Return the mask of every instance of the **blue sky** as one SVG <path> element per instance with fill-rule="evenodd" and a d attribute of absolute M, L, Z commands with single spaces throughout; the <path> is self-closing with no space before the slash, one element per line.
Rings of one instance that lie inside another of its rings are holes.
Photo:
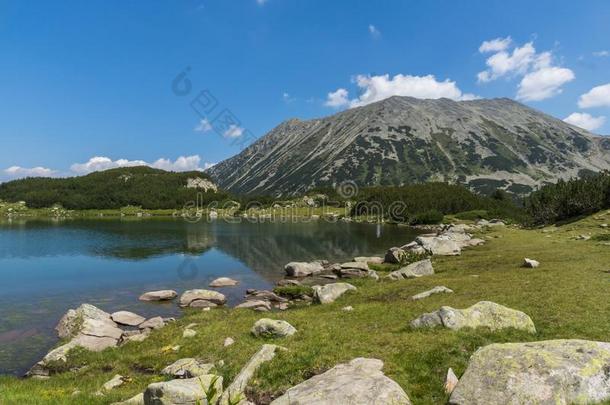
<path fill-rule="evenodd" d="M 0 1 L 0 141 L 0 181 L 30 175 L 72 175 L 120 165 L 145 164 L 176 170 L 202 168 L 238 153 L 241 147 L 286 119 L 318 117 L 395 94 L 434 98 L 510 97 L 562 119 L 571 116 L 570 121 L 601 134 L 610 134 L 610 2 L 604 1 L 344 1 L 291 0 L 79 1 Z M 209 113 L 191 107 L 193 99 L 201 102 L 204 89 L 216 102 Z M 189 89 L 185 81 L 176 79 L 186 69 Z"/>

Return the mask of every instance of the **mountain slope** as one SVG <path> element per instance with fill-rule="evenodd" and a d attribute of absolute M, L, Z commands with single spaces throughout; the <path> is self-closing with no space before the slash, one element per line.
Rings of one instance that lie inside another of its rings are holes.
<path fill-rule="evenodd" d="M 303 191 L 316 186 L 335 186 L 345 181 L 353 181 L 359 185 L 396 185 L 437 180 L 463 183 L 483 192 L 500 187 L 516 193 L 526 193 L 540 183 L 610 168 L 610 141 L 509 99 L 494 99 L 456 102 L 448 99 L 426 100 L 396 96 L 363 107 L 355 108 L 324 118 L 305 121 L 294 119 L 284 122 L 239 154 L 214 166 L 207 171 L 221 187 L 234 192 L 262 194 L 267 193 L 283 194 Z"/>
<path fill-rule="evenodd" d="M 196 171 L 175 173 L 143 166 L 111 169 L 82 176 L 63 178 L 28 178 L 0 184 L 0 200 L 15 202 L 24 200 L 29 208 L 49 207 L 57 202 L 67 209 L 115 209 L 130 205 L 139 205 L 146 209 L 181 208 L 187 203 L 209 199 L 220 199 L 226 195 L 217 193 L 217 186 L 211 182 L 206 174 Z M 205 193 L 198 197 L 198 193 L 203 191 Z"/>

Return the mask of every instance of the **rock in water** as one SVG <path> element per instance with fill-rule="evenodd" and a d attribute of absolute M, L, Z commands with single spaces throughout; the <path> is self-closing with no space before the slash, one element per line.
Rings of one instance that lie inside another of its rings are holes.
<path fill-rule="evenodd" d="M 493 330 L 497 330 L 507 328 L 513 328 L 527 331 L 534 334 L 536 331 L 534 324 L 530 317 L 525 313 L 488 301 L 481 301 L 468 308 L 461 310 L 446 306 L 441 307 L 438 311 L 424 314 L 411 322 L 411 326 L 415 328 L 442 326 L 453 330 L 457 330 L 468 327 L 472 328 L 487 327 Z"/>
<path fill-rule="evenodd" d="M 146 389 L 144 393 L 144 403 L 147 405 L 193 405 L 197 404 L 204 405 L 214 405 L 222 393 L 222 377 L 210 374 L 206 374 L 195 378 L 185 379 L 178 379 L 165 382 L 159 382 L 150 384 Z M 217 392 L 209 403 L 206 397 L 206 392 L 210 392 L 212 386 Z"/>
<path fill-rule="evenodd" d="M 223 287 L 234 286 L 239 284 L 239 282 L 230 278 L 225 277 L 221 277 L 212 281 L 209 285 L 209 287 L 217 288 L 219 287 Z"/>
<path fill-rule="evenodd" d="M 183 358 L 164 368 L 161 372 L 161 374 L 177 378 L 193 378 L 208 374 L 214 367 L 214 364 L 205 363 L 193 358 Z"/>
<path fill-rule="evenodd" d="M 112 320 L 117 323 L 122 325 L 133 326 L 137 326 L 146 320 L 145 318 L 136 314 L 132 312 L 126 311 L 120 311 L 114 312 L 111 316 Z"/>
<path fill-rule="evenodd" d="M 417 294 L 413 296 L 412 297 L 413 300 L 418 300 L 426 298 L 434 294 L 443 293 L 453 293 L 453 290 L 450 289 L 444 286 L 437 286 L 427 291 Z"/>
<path fill-rule="evenodd" d="M 397 383 L 384 375 L 382 371 L 383 361 L 375 359 L 357 358 L 347 363 L 338 365 L 329 370 L 287 390 L 285 394 L 270 403 L 273 405 L 353 405 L 367 404 L 374 405 L 410 405 L 411 403 L 406 393 Z"/>
<path fill-rule="evenodd" d="M 394 280 L 399 280 L 403 279 L 420 277 L 434 274 L 434 270 L 431 261 L 428 259 L 424 260 L 409 264 L 409 265 L 398 270 L 392 272 L 388 274 L 387 278 Z"/>
<path fill-rule="evenodd" d="M 320 262 L 291 262 L 286 265 L 285 268 L 286 275 L 292 277 L 304 277 L 314 275 L 324 271 L 324 268 Z"/>
<path fill-rule="evenodd" d="M 180 307 L 197 306 L 192 304 L 199 300 L 204 301 L 218 305 L 222 305 L 227 301 L 224 295 L 216 291 L 201 289 L 194 289 L 192 290 L 188 290 L 183 293 L 180 298 L 179 303 Z"/>
<path fill-rule="evenodd" d="M 287 322 L 282 320 L 274 320 L 267 318 L 262 318 L 256 322 L 251 330 L 252 334 L 257 337 L 269 337 L 278 338 L 290 336 L 297 332 L 295 328 Z"/>
<path fill-rule="evenodd" d="M 471 358 L 467 369 L 451 395 L 449 403 L 456 405 L 522 404 L 552 405 L 559 404 L 592 404 L 610 400 L 610 343 L 579 340 L 551 340 L 541 342 L 493 344 L 479 349 Z"/>
<path fill-rule="evenodd" d="M 225 391 L 221 397 L 218 405 L 227 405 L 236 398 L 243 397 L 245 389 L 251 379 L 262 363 L 270 361 L 274 358 L 277 347 L 276 345 L 265 344 L 248 362 Z"/>
<path fill-rule="evenodd" d="M 319 286 L 317 285 L 312 287 L 314 291 L 314 298 L 318 303 L 322 304 L 326 304 L 334 302 L 338 298 L 346 292 L 358 289 L 352 285 L 348 283 L 333 283 L 331 284 L 327 284 L 323 286 Z"/>
<path fill-rule="evenodd" d="M 153 291 L 142 294 L 139 298 L 139 300 L 144 301 L 162 301 L 171 300 L 177 297 L 177 292 L 173 290 L 159 290 L 157 291 Z"/>
<path fill-rule="evenodd" d="M 535 268 L 539 267 L 540 263 L 537 261 L 532 259 L 526 258 L 525 258 L 523 263 L 522 266 L 522 267 L 529 268 Z"/>

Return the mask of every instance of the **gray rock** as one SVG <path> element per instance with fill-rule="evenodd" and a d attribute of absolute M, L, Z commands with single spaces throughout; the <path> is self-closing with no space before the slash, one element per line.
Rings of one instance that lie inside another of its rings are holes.
<path fill-rule="evenodd" d="M 226 297 L 219 292 L 210 290 L 200 289 L 186 290 L 181 296 L 179 300 L 179 306 L 184 307 L 192 306 L 191 304 L 195 301 L 200 300 L 209 302 L 213 303 L 217 305 L 223 305 L 226 301 Z"/>
<path fill-rule="evenodd" d="M 327 284 L 323 286 L 313 286 L 314 293 L 314 297 L 315 301 L 321 304 L 326 304 L 334 302 L 338 298 L 346 292 L 351 291 L 357 290 L 357 288 L 352 285 L 348 283 L 333 283 L 331 284 Z"/>
<path fill-rule="evenodd" d="M 270 361 L 274 358 L 277 347 L 276 345 L 266 344 L 256 353 L 252 356 L 248 362 L 242 369 L 223 393 L 219 401 L 219 405 L 228 405 L 230 401 L 240 397 L 244 398 L 244 391 L 249 382 L 262 363 Z"/>
<path fill-rule="evenodd" d="M 343 268 L 339 268 L 333 270 L 338 277 L 343 278 L 364 278 L 368 277 L 369 273 L 370 270 L 364 270 L 352 268 L 347 269 Z"/>
<path fill-rule="evenodd" d="M 162 370 L 160 374 L 178 378 L 193 378 L 208 374 L 214 367 L 214 365 L 209 363 L 205 363 L 197 359 L 191 358 L 184 358 L 176 361 Z"/>
<path fill-rule="evenodd" d="M 459 381 L 452 368 L 449 368 L 446 377 L 445 381 L 444 388 L 445 393 L 450 394 L 453 392 Z"/>
<path fill-rule="evenodd" d="M 384 262 L 388 263 L 397 264 L 401 263 L 406 254 L 406 253 L 403 249 L 396 247 L 391 247 L 386 253 L 384 258 Z"/>
<path fill-rule="evenodd" d="M 210 310 L 210 308 L 214 308 L 218 306 L 218 305 L 212 302 L 204 300 L 195 300 L 190 303 L 189 307 L 192 308 L 199 308 L 205 310 Z"/>
<path fill-rule="evenodd" d="M 130 334 L 128 335 L 124 334 L 122 338 L 122 343 L 131 342 L 141 342 L 148 338 L 150 335 L 150 329 L 147 329 L 139 331 L 139 333 Z"/>
<path fill-rule="evenodd" d="M 450 239 L 446 235 L 445 237 L 441 236 L 430 237 L 418 236 L 416 240 L 424 249 L 434 255 L 441 255 L 445 256 L 460 255 L 461 253 L 460 243 Z"/>
<path fill-rule="evenodd" d="M 76 309 L 69 309 L 60 320 L 55 328 L 60 338 L 67 338 L 72 337 L 80 333 L 84 322 L 87 320 L 95 320 L 109 325 L 115 327 L 117 327 L 116 323 L 110 318 L 110 314 L 92 305 L 84 303 Z"/>
<path fill-rule="evenodd" d="M 183 332 L 183 338 L 191 338 L 196 336 L 197 334 L 198 333 L 194 330 L 189 328 L 186 328 Z"/>
<path fill-rule="evenodd" d="M 365 262 L 346 262 L 348 263 L 343 263 L 340 265 L 341 269 L 356 269 L 361 270 L 366 272 L 370 270 L 367 263 Z"/>
<path fill-rule="evenodd" d="M 316 261 L 317 262 L 292 262 L 288 263 L 285 267 L 285 271 L 288 276 L 293 277 L 304 277 L 314 275 L 325 270 L 321 263 Z"/>
<path fill-rule="evenodd" d="M 136 314 L 132 312 L 126 311 L 118 311 L 111 314 L 111 319 L 115 322 L 122 325 L 133 326 L 137 326 L 146 320 L 145 318 Z"/>
<path fill-rule="evenodd" d="M 441 307 L 438 311 L 424 314 L 411 322 L 411 326 L 415 328 L 442 326 L 453 330 L 457 330 L 468 327 L 472 328 L 487 327 L 494 331 L 506 328 L 513 328 L 527 331 L 534 334 L 536 331 L 534 324 L 530 317 L 525 313 L 488 301 L 481 301 L 468 308 L 461 310 L 446 306 Z"/>
<path fill-rule="evenodd" d="M 139 298 L 139 300 L 144 301 L 164 301 L 171 300 L 177 297 L 177 292 L 173 290 L 159 290 L 157 291 L 153 291 L 142 294 Z"/>
<path fill-rule="evenodd" d="M 255 322 L 254 326 L 252 327 L 251 332 L 254 336 L 259 337 L 267 337 L 280 338 L 290 336 L 297 332 L 295 328 L 287 322 L 282 320 L 273 320 L 268 318 L 264 318 Z"/>
<path fill-rule="evenodd" d="M 149 319 L 141 323 L 139 326 L 140 329 L 159 329 L 164 327 L 165 323 L 162 317 L 158 316 Z"/>
<path fill-rule="evenodd" d="M 413 301 L 414 300 L 418 300 L 426 298 L 434 294 L 445 293 L 453 293 L 453 290 L 450 289 L 444 286 L 438 286 L 426 291 L 412 296 Z"/>
<path fill-rule="evenodd" d="M 526 258 L 525 258 L 523 263 L 522 266 L 522 267 L 529 268 L 535 268 L 539 267 L 540 263 L 537 261 L 532 259 Z"/>
<path fill-rule="evenodd" d="M 178 379 L 165 382 L 159 382 L 150 384 L 146 389 L 144 393 L 144 405 L 214 405 L 222 393 L 222 377 L 210 374 L 206 374 L 194 378 L 186 379 Z M 211 402 L 207 401 L 206 394 L 213 385 L 218 394 L 213 397 Z"/>
<path fill-rule="evenodd" d="M 329 370 L 287 390 L 285 394 L 270 403 L 273 405 L 354 405 L 410 405 L 411 403 L 406 393 L 397 383 L 384 375 L 382 371 L 383 361 L 375 359 L 357 358 L 347 363 L 338 365 Z"/>
<path fill-rule="evenodd" d="M 286 302 L 289 301 L 285 298 L 281 297 L 274 293 L 270 291 L 266 290 L 257 290 L 253 289 L 247 291 L 247 295 L 246 299 L 251 300 L 259 300 L 275 302 Z"/>
<path fill-rule="evenodd" d="M 124 401 L 112 403 L 111 405 L 144 405 L 144 393 L 140 393 Z"/>
<path fill-rule="evenodd" d="M 392 280 L 398 280 L 411 278 L 415 278 L 434 274 L 434 270 L 431 262 L 428 258 L 408 265 L 398 270 L 389 273 L 386 277 Z"/>
<path fill-rule="evenodd" d="M 360 262 L 377 264 L 381 264 L 384 262 L 384 258 L 376 256 L 368 257 L 364 257 L 360 256 L 362 257 L 355 257 L 353 261 L 356 262 Z"/>
<path fill-rule="evenodd" d="M 124 377 L 118 374 L 117 374 L 110 380 L 103 384 L 102 389 L 106 391 L 109 391 L 122 385 L 123 385 L 124 381 Z"/>
<path fill-rule="evenodd" d="M 240 304 L 235 307 L 237 309 L 251 309 L 258 310 L 271 311 L 271 305 L 268 301 L 258 300 L 248 300 Z"/>
<path fill-rule="evenodd" d="M 218 288 L 218 287 L 222 287 L 235 286 L 239 284 L 239 282 L 233 279 L 226 277 L 221 277 L 212 281 L 209 285 L 209 287 Z"/>
<path fill-rule="evenodd" d="M 579 340 L 551 340 L 542 342 L 492 344 L 479 349 L 471 358 L 467 369 L 452 394 L 449 402 L 454 405 L 521 404 L 553 405 L 560 404 L 592 404 L 610 400 L 610 343 Z"/>
<path fill-rule="evenodd" d="M 226 337 L 223 343 L 224 348 L 234 344 L 235 342 L 233 338 L 230 337 Z"/>

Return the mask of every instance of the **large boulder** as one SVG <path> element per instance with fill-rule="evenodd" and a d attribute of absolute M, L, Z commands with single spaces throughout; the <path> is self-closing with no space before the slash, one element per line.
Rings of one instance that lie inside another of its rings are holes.
<path fill-rule="evenodd" d="M 467 370 L 459 381 L 450 398 L 450 404 L 458 405 L 517 404 L 535 404 L 544 405 L 567 404 L 592 404 L 610 400 L 610 343 L 579 340 L 551 340 L 538 342 L 494 344 L 481 348 L 471 357 Z"/>
<path fill-rule="evenodd" d="M 440 236 L 418 236 L 416 239 L 417 243 L 423 247 L 427 251 L 434 255 L 441 255 L 445 256 L 460 255 L 461 251 L 460 243 L 453 240 L 448 237 Z"/>
<path fill-rule="evenodd" d="M 287 322 L 282 320 L 274 320 L 267 318 L 262 318 L 255 322 L 254 326 L 252 327 L 251 332 L 254 336 L 259 337 L 267 337 L 278 338 L 290 336 L 297 332 L 295 328 Z"/>
<path fill-rule="evenodd" d="M 410 405 L 411 403 L 406 393 L 397 383 L 384 375 L 382 371 L 383 361 L 375 359 L 357 358 L 347 363 L 338 365 L 325 372 L 287 390 L 285 394 L 270 403 L 273 405 L 336 405 L 340 404 L 353 405 L 361 404 L 382 405 Z"/>
<path fill-rule="evenodd" d="M 197 359 L 191 358 L 184 358 L 176 361 L 162 370 L 161 374 L 173 377 L 174 378 L 192 378 L 208 374 L 214 367 L 214 365 L 210 363 L 205 363 Z"/>
<path fill-rule="evenodd" d="M 177 379 L 164 382 L 160 382 L 149 384 L 144 393 L 144 405 L 211 405 L 216 403 L 222 393 L 222 377 L 210 374 L 206 374 L 198 377 L 187 379 Z M 211 386 L 215 388 L 216 393 L 209 403 L 205 394 L 210 391 Z"/>
<path fill-rule="evenodd" d="M 513 328 L 527 331 L 534 334 L 536 331 L 534 324 L 530 317 L 525 313 L 488 301 L 481 301 L 465 309 L 455 309 L 446 305 L 434 312 L 424 314 L 411 322 L 411 326 L 415 328 L 442 326 L 454 330 L 470 327 L 469 328 L 487 327 L 493 330 L 498 330 L 508 328 Z"/>
<path fill-rule="evenodd" d="M 193 304 L 197 301 L 203 301 L 214 304 L 219 305 L 223 305 L 226 301 L 226 297 L 219 292 L 210 290 L 200 289 L 186 290 L 180 297 L 179 302 L 180 307 L 198 306 Z"/>
<path fill-rule="evenodd" d="M 334 302 L 338 298 L 346 292 L 356 290 L 356 287 L 348 283 L 334 283 L 321 286 L 317 285 L 312 287 L 314 291 L 314 298 L 318 303 L 322 304 L 326 304 Z"/>
<path fill-rule="evenodd" d="M 400 264 L 406 255 L 406 251 L 401 248 L 395 247 L 391 247 L 386 253 L 384 258 L 384 262 L 394 264 Z"/>
<path fill-rule="evenodd" d="M 137 326 L 146 320 L 145 318 L 132 312 L 126 311 L 118 311 L 111 314 L 111 319 L 115 322 L 122 325 L 133 326 Z"/>
<path fill-rule="evenodd" d="M 277 345 L 265 344 L 259 351 L 252 356 L 248 362 L 242 369 L 223 393 L 219 401 L 219 405 L 228 405 L 237 398 L 244 396 L 244 392 L 250 380 L 261 365 L 265 362 L 271 361 L 274 358 L 277 347 Z"/>
<path fill-rule="evenodd" d="M 286 265 L 285 268 L 286 275 L 292 277 L 304 277 L 314 275 L 324 271 L 324 268 L 321 262 L 317 261 L 312 262 L 291 262 Z"/>
<path fill-rule="evenodd" d="M 415 278 L 434 274 L 434 270 L 431 262 L 428 258 L 424 260 L 412 263 L 398 270 L 392 272 L 388 274 L 387 278 L 394 280 L 398 280 L 411 278 Z"/>
<path fill-rule="evenodd" d="M 159 290 L 157 291 L 153 291 L 142 294 L 139 298 L 139 300 L 144 301 L 164 301 L 171 300 L 177 297 L 177 292 L 173 290 Z"/>

